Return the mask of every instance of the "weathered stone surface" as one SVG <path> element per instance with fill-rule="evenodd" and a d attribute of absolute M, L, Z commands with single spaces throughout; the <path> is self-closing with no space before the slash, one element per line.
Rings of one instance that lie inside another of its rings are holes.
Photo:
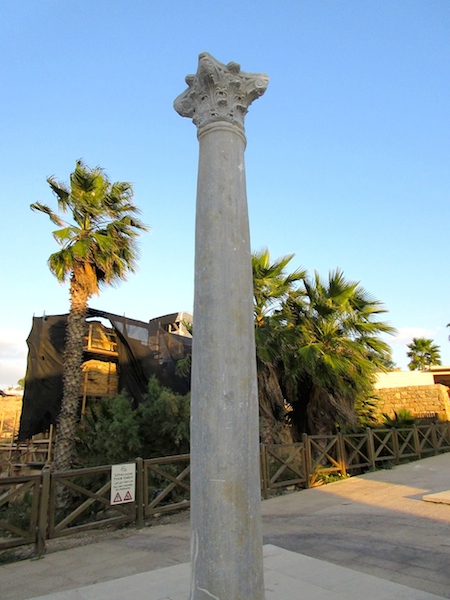
<path fill-rule="evenodd" d="M 257 98 L 263 94 L 267 87 L 269 79 L 266 75 L 241 72 L 239 64 L 231 62 L 226 65 L 221 63 L 205 52 L 199 55 L 199 62 L 197 74 L 186 76 L 186 82 L 189 86 L 187 90 L 178 96 L 174 103 L 175 110 L 182 116 L 192 118 L 195 125 L 199 128 L 210 123 L 221 122 L 228 122 L 244 130 L 244 118 L 248 110 L 249 105 Z"/>
<path fill-rule="evenodd" d="M 191 396 L 191 555 L 192 572 L 191 600 L 223 599 L 232 600 L 262 600 L 264 596 L 260 502 L 258 406 L 253 316 L 253 292 L 244 160 L 244 117 L 251 102 L 263 93 L 268 83 L 267 76 L 242 73 L 236 63 L 222 64 L 204 52 L 200 55 L 197 75 L 186 77 L 189 88 L 175 100 L 175 108 L 181 115 L 192 118 L 197 127 L 200 146 L 197 194 L 194 321 Z"/>

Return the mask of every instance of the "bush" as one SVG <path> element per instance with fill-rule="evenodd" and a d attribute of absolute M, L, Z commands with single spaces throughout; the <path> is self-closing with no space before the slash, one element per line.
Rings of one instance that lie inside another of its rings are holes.
<path fill-rule="evenodd" d="M 26 531 L 30 529 L 30 522 L 33 497 L 32 492 L 29 490 L 22 495 L 24 496 L 15 499 L 9 503 L 2 506 L 0 510 L 0 520 L 6 521 L 10 525 Z M 10 533 L 2 529 L 0 532 L 0 537 L 11 537 Z"/>
<path fill-rule="evenodd" d="M 97 404 L 93 405 L 88 413 L 84 416 L 84 420 L 78 430 L 79 441 L 77 451 L 79 465 L 84 467 L 125 462 L 133 460 L 139 455 L 141 446 L 139 438 L 139 427 L 135 411 L 133 411 L 129 398 L 125 394 L 121 394 L 113 399 L 106 397 L 101 399 Z"/>
<path fill-rule="evenodd" d="M 152 377 L 149 382 L 148 391 L 145 402 L 138 407 L 137 412 L 139 427 L 139 436 L 142 446 L 141 456 L 147 458 L 186 453 L 189 453 L 190 429 L 190 394 L 182 395 L 161 386 L 156 377 Z"/>
<path fill-rule="evenodd" d="M 406 409 L 402 409 L 398 411 L 394 411 L 394 417 L 391 417 L 387 414 L 383 414 L 384 422 L 386 426 L 399 428 L 400 427 L 409 427 L 417 422 L 417 421 L 412 415 L 410 411 Z"/>
<path fill-rule="evenodd" d="M 85 467 L 133 461 L 138 455 L 144 458 L 158 457 L 189 452 L 190 401 L 188 395 L 178 394 L 161 385 L 154 376 L 149 382 L 148 391 L 142 404 L 134 411 L 130 400 L 124 393 L 114 398 L 103 398 L 90 408 L 78 430 L 78 442 L 77 446 L 78 466 Z"/>

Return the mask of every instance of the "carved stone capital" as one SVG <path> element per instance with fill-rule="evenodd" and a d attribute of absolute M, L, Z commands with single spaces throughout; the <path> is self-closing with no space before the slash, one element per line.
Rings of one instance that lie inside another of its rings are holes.
<path fill-rule="evenodd" d="M 182 116 L 191 118 L 198 129 L 212 123 L 223 121 L 236 125 L 243 131 L 244 127 L 244 118 L 251 103 L 265 92 L 268 85 L 269 79 L 267 75 L 242 72 L 239 64 L 231 62 L 226 65 L 218 61 L 207 53 L 201 53 L 199 57 L 199 63 L 196 75 L 188 75 L 185 80 L 189 87 L 175 99 L 174 106 L 175 110 Z"/>

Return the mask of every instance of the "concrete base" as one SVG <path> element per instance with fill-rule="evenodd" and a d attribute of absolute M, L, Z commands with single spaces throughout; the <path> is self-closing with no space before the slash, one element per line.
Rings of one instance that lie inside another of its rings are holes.
<path fill-rule="evenodd" d="M 273 545 L 265 545 L 264 550 L 264 561 L 266 600 L 361 600 L 444 600 L 442 597 L 333 564 L 279 548 Z M 123 600 L 129 598 L 136 600 L 187 600 L 189 595 L 190 577 L 190 564 L 186 563 L 75 589 L 37 597 L 31 600 Z"/>

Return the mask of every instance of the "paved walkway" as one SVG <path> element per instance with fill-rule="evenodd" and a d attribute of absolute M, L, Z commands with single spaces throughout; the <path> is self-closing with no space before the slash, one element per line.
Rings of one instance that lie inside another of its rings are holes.
<path fill-rule="evenodd" d="M 443 492 L 450 490 L 450 453 L 409 464 L 348 479 L 325 486 L 273 498 L 262 503 L 265 555 L 266 600 L 329 600 L 384 599 L 427 600 L 450 597 L 450 507 Z M 187 600 L 189 583 L 189 523 L 186 521 L 129 531 L 86 545 L 49 553 L 43 558 L 0 566 L 0 600 L 25 600 L 47 595 L 46 600 L 113 600 L 132 597 L 136 600 Z M 437 494 L 431 501 L 424 501 L 422 497 Z"/>

